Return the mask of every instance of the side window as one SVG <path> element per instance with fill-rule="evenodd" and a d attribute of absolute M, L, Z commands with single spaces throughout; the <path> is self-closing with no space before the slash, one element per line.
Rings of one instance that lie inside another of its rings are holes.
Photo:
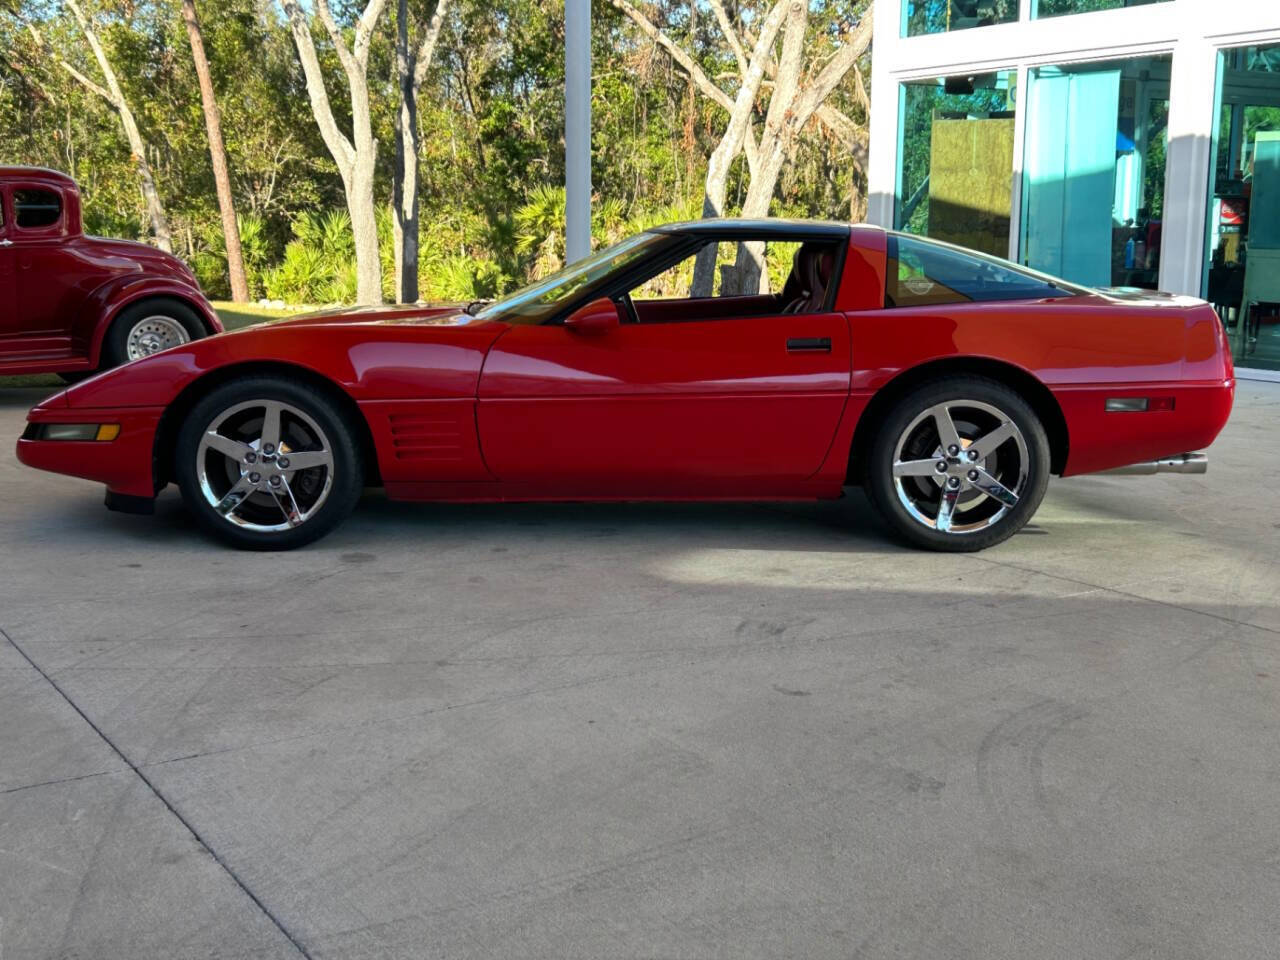
<path fill-rule="evenodd" d="M 695 297 L 692 289 L 696 254 L 692 254 L 685 259 L 643 282 L 629 292 L 634 301 L 685 299 Z M 715 265 L 712 290 L 704 296 L 720 297 L 723 290 L 723 273 L 725 266 L 731 268 L 736 260 L 737 242 L 725 241 L 717 244 L 709 244 L 715 251 Z"/>
<path fill-rule="evenodd" d="M 765 276 L 760 288 L 740 289 L 736 272 L 739 240 L 726 240 L 703 247 L 715 251 L 715 267 L 710 291 L 694 296 L 693 279 L 697 254 L 693 254 L 630 290 L 632 301 L 640 305 L 656 301 L 682 302 L 703 314 L 710 309 L 712 315 L 741 315 L 745 309 L 753 314 L 821 312 L 828 302 L 838 245 L 830 243 L 772 240 L 764 241 Z M 724 301 L 720 306 L 710 304 L 711 300 Z M 648 314 L 655 317 L 660 315 L 652 310 Z"/>
<path fill-rule="evenodd" d="M 18 189 L 13 192 L 13 202 L 16 227 L 28 229 L 48 227 L 58 223 L 62 213 L 62 203 L 60 194 L 53 190 L 34 188 Z"/>
<path fill-rule="evenodd" d="M 885 307 L 909 307 L 974 302 L 1053 298 L 1074 295 L 1076 289 L 1024 271 L 990 257 L 969 253 L 901 234 L 890 234 L 888 238 Z"/>

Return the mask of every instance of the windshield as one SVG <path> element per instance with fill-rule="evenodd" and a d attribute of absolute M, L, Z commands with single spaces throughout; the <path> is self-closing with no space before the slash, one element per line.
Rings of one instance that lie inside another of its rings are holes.
<path fill-rule="evenodd" d="M 497 319 L 520 324 L 538 324 L 555 314 L 568 301 L 597 287 L 612 274 L 650 254 L 655 248 L 668 242 L 669 238 L 663 234 L 641 233 L 596 252 L 478 311 L 475 315 L 480 318 Z"/>

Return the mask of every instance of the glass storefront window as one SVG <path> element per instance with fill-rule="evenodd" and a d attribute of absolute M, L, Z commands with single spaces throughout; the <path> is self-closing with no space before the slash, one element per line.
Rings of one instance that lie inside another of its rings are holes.
<path fill-rule="evenodd" d="M 1031 13 L 1032 18 L 1041 18 L 1130 7 L 1142 6 L 1163 1 L 1164 0 L 1032 0 Z"/>
<path fill-rule="evenodd" d="M 1019 0 L 903 0 L 902 15 L 903 37 L 946 32 L 968 28 L 1017 21 L 1019 14 Z"/>
<path fill-rule="evenodd" d="M 1217 309 L 1226 327 L 1238 365 L 1280 371 L 1280 44 L 1226 50 L 1219 53 L 1217 95 L 1218 126 L 1214 140 L 1214 172 L 1210 190 L 1204 295 Z"/>
<path fill-rule="evenodd" d="M 898 229 L 947 241 L 1002 257 L 1008 256 L 1011 205 L 1016 72 L 1002 71 L 996 73 L 903 84 L 900 93 L 899 161 L 895 224 Z"/>
<path fill-rule="evenodd" d="M 1167 55 L 1077 66 L 1036 68 L 1029 73 L 1023 167 L 1021 261 L 1029 266 L 1087 286 L 1157 287 L 1161 249 L 1168 110 L 1170 59 Z"/>

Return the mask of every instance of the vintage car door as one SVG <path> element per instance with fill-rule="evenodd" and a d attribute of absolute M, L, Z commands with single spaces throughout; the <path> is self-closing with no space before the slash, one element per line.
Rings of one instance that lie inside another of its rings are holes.
<path fill-rule="evenodd" d="M 20 332 L 17 319 L 14 312 L 15 266 L 11 225 L 11 216 L 3 187 L 0 187 L 0 345 L 5 339 L 14 337 Z"/>
<path fill-rule="evenodd" d="M 9 236 L 14 245 L 10 249 L 14 257 L 14 312 L 22 333 L 30 335 L 69 334 L 82 298 L 75 286 L 86 272 L 85 266 L 67 246 L 66 213 L 62 192 L 51 184 L 16 181 L 10 184 L 9 193 L 14 223 Z"/>
<path fill-rule="evenodd" d="M 491 348 L 479 382 L 478 427 L 487 466 L 500 480 L 543 483 L 607 495 L 657 495 L 668 491 L 720 489 L 726 494 L 784 488 L 816 474 L 825 459 L 849 394 L 850 340 L 847 319 L 840 313 L 702 318 L 689 310 L 680 322 L 625 323 L 600 336 L 585 336 L 560 324 L 512 326 Z"/>

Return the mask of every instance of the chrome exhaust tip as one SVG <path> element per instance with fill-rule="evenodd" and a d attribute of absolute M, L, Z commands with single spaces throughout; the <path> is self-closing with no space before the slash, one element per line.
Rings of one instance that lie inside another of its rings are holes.
<path fill-rule="evenodd" d="M 1161 473 L 1194 474 L 1205 474 L 1207 470 L 1208 456 L 1202 453 L 1184 453 L 1157 460 L 1136 463 L 1102 472 L 1112 475 L 1151 475 Z"/>

